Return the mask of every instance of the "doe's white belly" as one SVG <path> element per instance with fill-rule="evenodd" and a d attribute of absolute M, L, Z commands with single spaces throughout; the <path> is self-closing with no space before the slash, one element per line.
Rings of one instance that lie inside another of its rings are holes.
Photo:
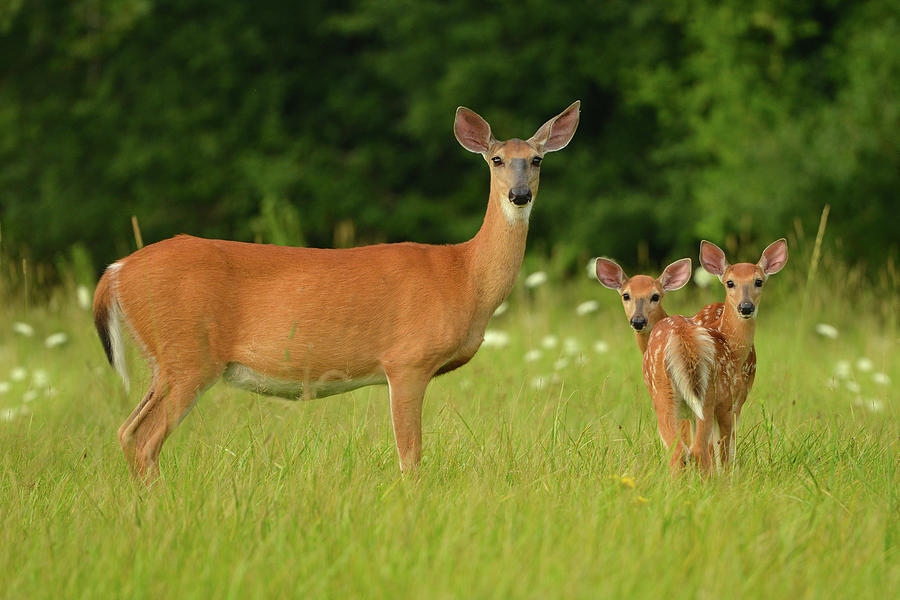
<path fill-rule="evenodd" d="M 228 365 L 223 376 L 224 380 L 235 387 L 258 393 L 280 397 L 291 400 L 311 399 L 334 395 L 371 385 L 387 384 L 387 380 L 384 374 L 379 374 L 353 379 L 343 376 L 337 371 L 331 372 L 319 379 L 306 381 L 280 378 L 270 376 L 260 373 L 241 363 L 233 362 Z"/>

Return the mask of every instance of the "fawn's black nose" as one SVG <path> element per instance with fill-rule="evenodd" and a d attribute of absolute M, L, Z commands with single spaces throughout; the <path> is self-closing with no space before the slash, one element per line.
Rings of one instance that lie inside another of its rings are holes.
<path fill-rule="evenodd" d="M 741 315 L 748 316 L 752 315 L 755 309 L 754 303 L 750 302 L 742 302 L 738 305 L 738 309 Z"/>
<path fill-rule="evenodd" d="M 518 187 L 514 188 L 511 188 L 509 192 L 509 200 L 518 206 L 523 206 L 529 203 L 532 199 L 532 193 L 529 187 Z"/>
<path fill-rule="evenodd" d="M 633 317 L 630 322 L 632 327 L 637 331 L 641 331 L 645 327 L 647 322 L 646 318 L 642 317 Z"/>

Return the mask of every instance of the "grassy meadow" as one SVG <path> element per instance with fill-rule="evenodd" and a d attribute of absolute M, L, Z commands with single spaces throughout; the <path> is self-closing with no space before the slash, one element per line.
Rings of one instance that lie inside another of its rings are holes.
<path fill-rule="evenodd" d="M 218 384 L 207 392 L 162 449 L 163 482 L 150 491 L 133 484 L 116 439 L 116 430 L 139 400 L 149 373 L 131 346 L 132 393 L 127 396 L 107 361 L 73 283 L 26 300 L 21 278 L 8 273 L 0 291 L 0 596 L 12 598 L 187 597 L 250 598 L 293 597 L 550 598 L 880 598 L 900 595 L 900 422 L 897 273 L 890 265 L 867 283 L 858 272 L 824 258 L 808 288 L 809 246 L 794 243 L 786 270 L 771 279 L 761 305 L 757 333 L 759 372 L 739 430 L 736 468 L 705 481 L 692 471 L 672 482 L 641 373 L 640 358 L 616 295 L 586 278 L 563 283 L 551 274 L 545 284 L 526 289 L 525 277 L 542 266 L 527 263 L 505 312 L 492 320 L 488 342 L 469 365 L 433 381 L 425 398 L 423 471 L 418 481 L 400 479 L 389 417 L 386 387 L 369 387 L 341 396 L 295 403 L 253 395 Z M 669 313 L 691 313 L 725 295 L 717 282 L 704 289 L 692 284 L 665 297 Z M 819 324 L 834 326 L 837 338 L 816 332 Z"/>

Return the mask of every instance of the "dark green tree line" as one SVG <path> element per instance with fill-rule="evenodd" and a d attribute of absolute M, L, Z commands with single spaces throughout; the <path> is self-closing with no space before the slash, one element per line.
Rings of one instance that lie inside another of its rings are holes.
<path fill-rule="evenodd" d="M 47 262 L 79 243 L 101 264 L 130 250 L 130 215 L 138 215 L 147 242 L 178 233 L 318 245 L 386 240 L 459 241 L 473 234 L 484 212 L 488 169 L 456 145 L 451 128 L 456 105 L 468 105 L 490 120 L 499 137 L 524 136 L 576 98 L 583 100 L 582 124 L 570 148 L 548 160 L 532 223 L 532 249 L 560 249 L 573 258 L 605 253 L 630 262 L 641 243 L 656 261 L 675 254 L 694 255 L 697 238 L 773 238 L 803 227 L 811 234 L 824 203 L 833 206 L 830 227 L 847 259 L 876 263 L 899 250 L 896 220 L 900 179 L 900 16 L 895 2 L 680 0 L 663 3 L 611 2 L 557 5 L 531 0 L 486 4 L 479 2 L 427 3 L 392 0 L 313 2 L 166 0 L 0 1 L 0 220 L 6 252 Z"/>

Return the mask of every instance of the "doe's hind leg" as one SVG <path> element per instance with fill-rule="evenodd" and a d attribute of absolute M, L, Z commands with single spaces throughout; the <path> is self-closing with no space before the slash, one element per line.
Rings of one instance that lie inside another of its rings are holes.
<path fill-rule="evenodd" d="M 202 378 L 184 379 L 170 383 L 171 378 L 162 375 L 156 378 L 142 401 L 135 409 L 119 430 L 119 437 L 125 456 L 134 475 L 145 484 L 149 484 L 156 480 L 159 474 L 158 458 L 162 445 L 174 429 L 190 410 L 201 391 L 207 387 L 215 378 Z"/>

